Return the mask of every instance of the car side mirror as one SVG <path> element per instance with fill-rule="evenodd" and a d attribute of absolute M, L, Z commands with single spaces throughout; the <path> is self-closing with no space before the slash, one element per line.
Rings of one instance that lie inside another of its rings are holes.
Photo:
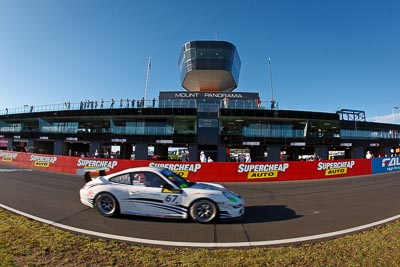
<path fill-rule="evenodd" d="M 85 183 L 87 183 L 91 181 L 92 180 L 91 175 L 91 173 L 89 172 L 85 172 L 84 175 L 84 179 Z"/>

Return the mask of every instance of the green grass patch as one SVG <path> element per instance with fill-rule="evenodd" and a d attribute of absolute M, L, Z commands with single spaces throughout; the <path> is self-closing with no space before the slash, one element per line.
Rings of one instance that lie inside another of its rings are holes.
<path fill-rule="evenodd" d="M 264 248 L 236 249 L 167 249 L 147 247 L 129 243 L 98 239 L 61 230 L 0 209 L 0 266 L 202 266 L 334 266 L 400 266 L 400 221 L 395 222 L 356 234 L 346 236 L 327 241 L 295 246 Z"/>

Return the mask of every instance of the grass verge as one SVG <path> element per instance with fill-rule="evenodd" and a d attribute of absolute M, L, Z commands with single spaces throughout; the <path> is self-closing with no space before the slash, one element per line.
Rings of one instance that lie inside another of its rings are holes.
<path fill-rule="evenodd" d="M 356 234 L 350 235 L 327 241 L 297 246 L 266 248 L 236 249 L 168 249 L 144 247 L 133 244 L 93 238 L 64 231 L 0 209 L 0 266 L 357 266 L 400 266 L 400 221 L 395 222 Z"/>

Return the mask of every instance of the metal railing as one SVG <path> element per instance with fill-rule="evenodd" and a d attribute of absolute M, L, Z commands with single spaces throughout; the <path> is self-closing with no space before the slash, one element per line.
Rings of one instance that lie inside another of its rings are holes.
<path fill-rule="evenodd" d="M 84 100 L 76 103 L 66 102 L 60 104 L 40 105 L 26 105 L 14 108 L 6 108 L 0 110 L 0 115 L 23 114 L 27 113 L 50 112 L 54 111 L 77 110 L 110 109 L 137 108 L 196 108 L 198 102 L 193 99 L 171 99 L 171 101 L 164 99 L 160 101 L 155 99 L 149 100 L 122 99 L 118 100 L 108 100 L 106 101 L 101 99 L 99 100 Z M 220 103 L 220 108 L 243 109 L 278 109 L 278 102 L 262 101 L 260 105 L 250 100 L 231 100 L 228 105 L 224 105 L 222 100 L 214 100 Z"/>
<path fill-rule="evenodd" d="M 304 138 L 304 130 L 284 129 L 257 129 L 243 128 L 243 136 L 250 137 L 266 137 L 270 138 L 271 137 L 282 138 L 286 137 L 287 138 Z"/>
<path fill-rule="evenodd" d="M 355 130 L 341 130 L 341 138 L 346 139 L 367 139 L 371 140 L 378 139 L 400 139 L 400 132 L 395 130 L 385 131 L 362 130 L 357 130 L 353 129 Z"/>

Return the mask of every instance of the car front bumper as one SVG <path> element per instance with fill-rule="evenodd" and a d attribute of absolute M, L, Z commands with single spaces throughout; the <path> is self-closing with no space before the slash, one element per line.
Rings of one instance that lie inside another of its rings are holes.
<path fill-rule="evenodd" d="M 242 199 L 240 202 L 232 204 L 233 203 L 224 204 L 220 204 L 219 207 L 219 218 L 222 219 L 240 218 L 244 218 L 243 217 L 245 213 L 244 201 Z"/>
<path fill-rule="evenodd" d="M 87 190 L 83 189 L 81 189 L 80 192 L 80 199 L 81 203 L 87 206 L 92 208 L 94 207 L 94 203 L 92 202 L 94 202 L 93 198 L 89 197 Z"/>

